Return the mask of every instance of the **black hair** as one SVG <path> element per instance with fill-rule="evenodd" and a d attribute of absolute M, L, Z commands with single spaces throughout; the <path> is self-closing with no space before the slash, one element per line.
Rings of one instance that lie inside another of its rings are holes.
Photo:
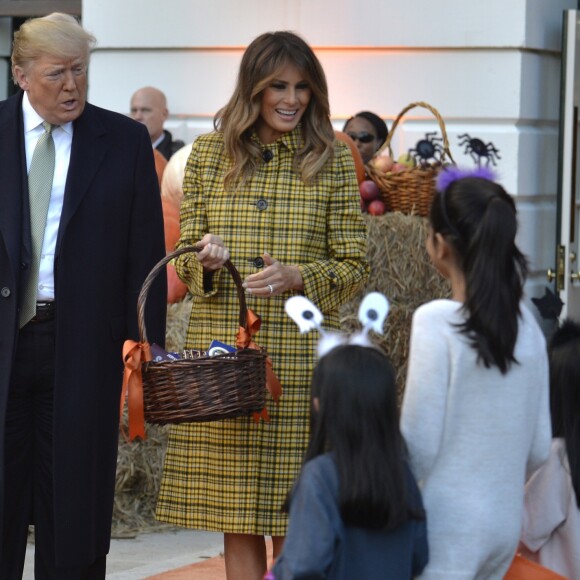
<path fill-rule="evenodd" d="M 576 504 L 580 509 L 580 325 L 570 319 L 566 319 L 554 333 L 548 343 L 548 348 L 550 367 L 550 403 L 553 437 L 564 438 L 572 482 L 576 498 Z"/>
<path fill-rule="evenodd" d="M 358 117 L 363 118 L 372 124 L 376 132 L 379 143 L 379 147 L 384 143 L 388 135 L 388 128 L 384 120 L 374 113 L 367 111 L 362 111 L 357 113 L 346 121 L 343 128 L 343 132 L 346 131 L 347 126 L 351 120 Z"/>
<path fill-rule="evenodd" d="M 314 371 L 312 383 L 312 396 L 319 398 L 319 411 L 313 411 L 314 420 L 305 462 L 330 451 L 336 463 L 339 477 L 339 506 L 342 519 L 346 525 L 380 529 L 393 529 L 412 518 L 424 519 L 424 511 L 408 504 L 407 495 L 405 445 L 400 431 L 395 374 L 391 363 L 383 353 L 373 348 L 354 345 L 342 345 L 332 350 L 319 361 Z"/>
<path fill-rule="evenodd" d="M 432 202 L 429 219 L 433 232 L 442 234 L 453 248 L 465 278 L 466 296 L 463 308 L 467 315 L 465 323 L 459 325 L 460 332 L 466 335 L 478 355 L 478 361 L 482 361 L 486 367 L 497 366 L 504 375 L 513 363 L 517 363 L 514 353 L 518 332 L 518 319 L 521 315 L 520 304 L 523 294 L 523 286 L 528 272 L 527 261 L 516 245 L 517 221 L 516 207 L 512 198 L 501 185 L 481 177 L 465 177 L 452 182 L 442 191 L 437 191 Z"/>

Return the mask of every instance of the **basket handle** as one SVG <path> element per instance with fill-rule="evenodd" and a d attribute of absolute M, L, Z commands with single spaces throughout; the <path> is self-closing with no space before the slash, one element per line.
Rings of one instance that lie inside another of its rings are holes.
<path fill-rule="evenodd" d="M 145 279 L 138 297 L 137 305 L 138 327 L 141 342 L 148 342 L 145 324 L 145 305 L 149 289 L 159 272 L 173 259 L 183 254 L 191 252 L 199 253 L 204 248 L 197 246 L 184 246 L 168 254 L 155 265 Z M 238 271 L 230 260 L 228 259 L 224 264 L 235 282 L 240 307 L 239 314 L 239 326 L 246 329 L 247 319 L 247 305 L 241 277 Z"/>
<path fill-rule="evenodd" d="M 373 156 L 374 157 L 378 156 L 383 150 L 387 149 L 390 156 L 393 156 L 391 145 L 391 141 L 395 130 L 401 120 L 406 113 L 413 108 L 418 107 L 422 107 L 430 111 L 435 117 L 439 125 L 443 139 L 443 155 L 441 156 L 447 155 L 450 161 L 455 164 L 449 148 L 449 143 L 444 121 L 437 109 L 425 102 L 420 101 L 411 103 L 402 110 L 395 119 L 384 143 Z"/>

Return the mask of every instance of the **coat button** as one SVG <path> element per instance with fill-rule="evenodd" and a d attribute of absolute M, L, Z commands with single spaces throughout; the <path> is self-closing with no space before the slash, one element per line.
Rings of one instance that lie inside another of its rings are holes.
<path fill-rule="evenodd" d="M 28 264 L 26 262 L 22 262 L 20 265 L 21 270 L 24 270 L 28 269 Z"/>
<path fill-rule="evenodd" d="M 4 298 L 6 298 L 10 296 L 11 292 L 9 288 L 7 287 L 3 287 L 0 291 L 0 295 Z"/>
<path fill-rule="evenodd" d="M 266 200 L 262 199 L 258 200 L 256 205 L 258 210 L 261 211 L 265 210 L 268 206 L 268 202 Z"/>
<path fill-rule="evenodd" d="M 253 263 L 256 268 L 263 268 L 264 266 L 264 261 L 262 257 L 256 257 L 255 259 L 254 257 Z"/>

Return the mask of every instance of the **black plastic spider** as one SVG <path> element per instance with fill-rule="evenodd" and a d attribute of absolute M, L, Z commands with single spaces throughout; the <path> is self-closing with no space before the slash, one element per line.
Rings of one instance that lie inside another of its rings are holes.
<path fill-rule="evenodd" d="M 423 166 L 427 165 L 429 160 L 433 159 L 438 162 L 441 160 L 441 156 L 444 150 L 440 143 L 444 139 L 434 136 L 438 133 L 436 132 L 429 132 L 425 134 L 425 138 L 420 140 L 416 144 L 416 146 L 408 151 L 408 155 L 414 157 L 416 161 Z"/>
<path fill-rule="evenodd" d="M 486 144 L 479 138 L 473 138 L 468 134 L 458 135 L 458 139 L 460 139 L 459 146 L 465 145 L 464 153 L 469 153 L 472 158 L 480 168 L 482 158 L 486 157 L 486 166 L 489 166 L 490 162 L 495 166 L 497 159 L 502 159 L 499 155 L 499 150 L 490 142 Z"/>

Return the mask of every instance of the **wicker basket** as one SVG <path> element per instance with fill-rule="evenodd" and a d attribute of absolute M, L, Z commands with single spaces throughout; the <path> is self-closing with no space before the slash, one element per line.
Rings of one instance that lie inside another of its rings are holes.
<path fill-rule="evenodd" d="M 395 211 L 422 216 L 427 216 L 435 190 L 435 179 L 440 168 L 445 164 L 454 163 L 453 159 L 449 150 L 449 144 L 444 122 L 438 111 L 430 105 L 424 102 L 414 102 L 405 107 L 396 118 L 384 144 L 380 148 L 366 166 L 367 174 L 377 185 L 381 191 L 382 197 L 388 211 Z M 443 139 L 441 160 L 431 165 L 420 165 L 396 173 L 390 172 L 385 174 L 376 170 L 373 164 L 375 158 L 386 149 L 389 155 L 393 157 L 391 142 L 395 130 L 405 113 L 416 107 L 422 107 L 427 109 L 437 118 Z"/>
<path fill-rule="evenodd" d="M 232 353 L 171 361 L 153 361 L 144 363 L 142 368 L 145 421 L 156 424 L 174 424 L 188 422 L 201 422 L 250 415 L 263 409 L 265 405 L 266 381 L 266 353 L 264 349 L 244 348 Z M 138 323 L 141 343 L 148 342 L 144 319 L 145 305 L 148 291 L 154 279 L 170 260 L 184 253 L 201 251 L 198 247 L 188 246 L 172 252 L 156 264 L 147 277 L 138 298 Z M 224 264 L 235 282 L 240 306 L 239 315 L 239 327 L 246 328 L 247 308 L 240 274 L 229 260 Z"/>

